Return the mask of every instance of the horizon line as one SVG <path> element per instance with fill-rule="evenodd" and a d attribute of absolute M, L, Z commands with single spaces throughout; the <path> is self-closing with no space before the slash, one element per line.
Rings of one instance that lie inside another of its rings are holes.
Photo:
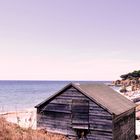
<path fill-rule="evenodd" d="M 57 80 L 59 79 L 54 80 L 48 79 L 49 80 L 37 79 L 0 79 L 0 81 L 115 81 L 113 80 L 69 80 L 71 79 L 67 80 L 69 79 L 65 80 Z"/>

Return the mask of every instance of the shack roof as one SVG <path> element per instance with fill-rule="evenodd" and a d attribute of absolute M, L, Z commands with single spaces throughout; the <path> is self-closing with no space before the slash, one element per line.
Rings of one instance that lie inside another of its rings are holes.
<path fill-rule="evenodd" d="M 136 106 L 133 102 L 129 100 L 125 97 L 118 93 L 108 86 L 104 84 L 84 84 L 70 83 L 62 89 L 52 96 L 48 98 L 47 99 L 36 106 L 34 107 L 38 108 L 43 106 L 47 104 L 57 96 L 61 94 L 64 91 L 72 86 L 73 87 L 75 88 L 83 94 L 94 102 L 96 103 L 105 109 L 112 114 L 118 115 L 123 113 L 131 109 L 136 107 Z"/>

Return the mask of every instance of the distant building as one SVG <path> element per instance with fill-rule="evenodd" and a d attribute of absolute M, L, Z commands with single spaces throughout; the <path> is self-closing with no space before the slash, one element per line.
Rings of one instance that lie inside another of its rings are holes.
<path fill-rule="evenodd" d="M 105 85 L 101 84 L 77 84 L 71 83 L 43 102 L 36 106 L 37 110 L 37 127 L 40 128 L 45 129 L 48 131 L 54 132 L 66 135 L 70 138 L 74 138 L 79 139 L 82 137 L 89 140 L 135 140 L 135 104 L 130 101 L 109 87 Z"/>

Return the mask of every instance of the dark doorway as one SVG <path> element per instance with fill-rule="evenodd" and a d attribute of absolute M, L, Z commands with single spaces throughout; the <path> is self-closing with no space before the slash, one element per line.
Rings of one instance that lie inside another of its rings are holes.
<path fill-rule="evenodd" d="M 87 140 L 87 138 L 88 130 L 84 129 L 76 129 L 77 137 L 78 135 L 78 140 Z"/>

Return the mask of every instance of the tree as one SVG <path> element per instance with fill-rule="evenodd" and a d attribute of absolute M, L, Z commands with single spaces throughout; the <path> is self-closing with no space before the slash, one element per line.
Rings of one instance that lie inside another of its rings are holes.
<path fill-rule="evenodd" d="M 135 71 L 125 74 L 121 75 L 120 77 L 125 80 L 126 79 L 140 78 L 140 70 L 135 70 Z"/>

